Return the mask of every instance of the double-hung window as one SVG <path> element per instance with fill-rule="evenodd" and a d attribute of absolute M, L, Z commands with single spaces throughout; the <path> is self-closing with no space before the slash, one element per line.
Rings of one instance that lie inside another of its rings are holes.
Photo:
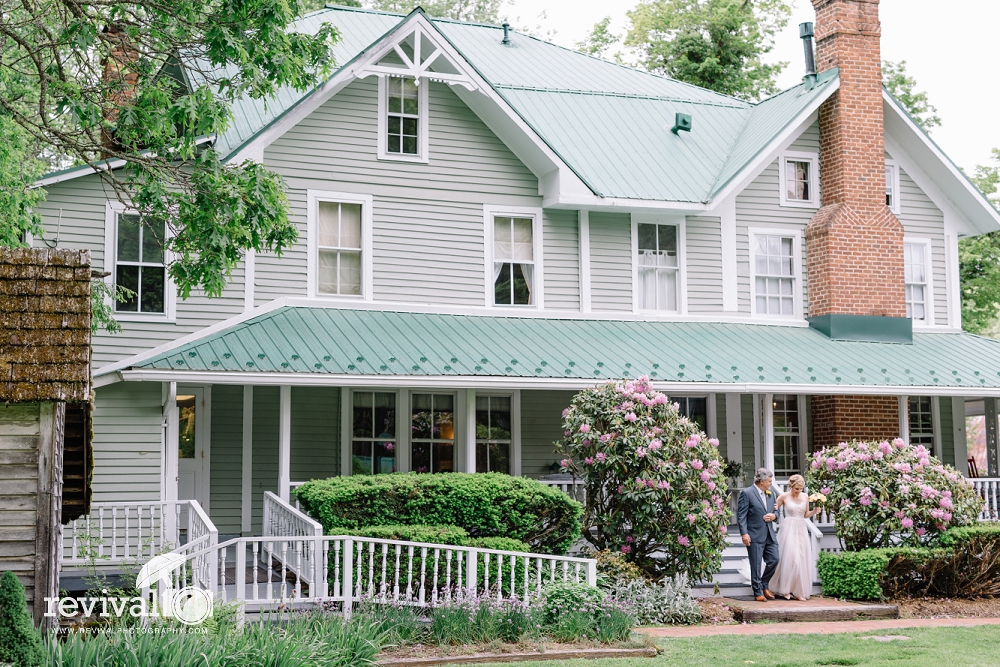
<path fill-rule="evenodd" d="M 818 155 L 811 153 L 790 152 L 782 155 L 779 162 L 780 166 L 780 204 L 784 206 L 819 207 L 818 184 Z"/>
<path fill-rule="evenodd" d="M 923 243 L 904 243 L 904 269 L 905 283 L 906 315 L 913 320 L 923 322 L 928 319 L 928 303 L 927 264 L 928 246 Z"/>
<path fill-rule="evenodd" d="M 419 82 L 411 77 L 387 75 L 379 79 L 379 159 L 427 162 L 428 130 L 428 109 L 427 82 Z"/>
<path fill-rule="evenodd" d="M 497 215 L 492 217 L 493 231 L 493 305 L 532 305 L 536 303 L 534 286 L 535 276 L 534 221 L 528 217 L 514 217 Z"/>
<path fill-rule="evenodd" d="M 317 292 L 321 294 L 338 295 L 360 295 L 362 284 L 362 267 L 361 263 L 362 251 L 362 204 L 321 201 L 318 204 L 317 246 L 318 268 Z"/>
<path fill-rule="evenodd" d="M 511 474 L 512 427 L 511 404 L 511 396 L 476 396 L 476 472 L 498 472 Z"/>
<path fill-rule="evenodd" d="M 164 221 L 129 213 L 120 212 L 116 214 L 115 284 L 130 291 L 125 301 L 115 302 L 115 311 L 125 313 L 162 314 L 166 312 L 166 270 L 164 258 L 164 244 L 166 227 Z"/>
<path fill-rule="evenodd" d="M 766 233 L 755 233 L 751 235 L 751 246 L 753 271 L 753 301 L 755 314 L 782 317 L 792 317 L 796 315 L 797 307 L 796 292 L 797 288 L 797 237 Z"/>
<path fill-rule="evenodd" d="M 673 312 L 678 312 L 680 279 L 679 239 L 678 226 L 671 224 L 654 224 L 638 223 L 637 228 L 639 309 Z"/>
<path fill-rule="evenodd" d="M 885 166 L 886 182 L 885 190 L 886 194 L 886 206 L 896 214 L 900 213 L 900 201 L 899 170 L 896 163 L 887 161 Z"/>
<path fill-rule="evenodd" d="M 910 396 L 908 400 L 909 416 L 909 440 L 912 445 L 923 445 L 933 453 L 935 439 L 934 434 L 933 401 L 932 397 L 922 396 Z"/>
<path fill-rule="evenodd" d="M 396 394 L 389 392 L 354 391 L 352 397 L 353 410 L 352 439 L 352 474 L 369 474 L 390 473 L 397 471 L 396 456 L 397 445 L 396 424 Z"/>
<path fill-rule="evenodd" d="M 799 397 L 792 394 L 774 394 L 772 401 L 772 416 L 773 420 L 775 475 L 786 476 L 801 472 L 799 460 L 800 441 L 801 435 L 799 407 Z"/>
<path fill-rule="evenodd" d="M 451 394 L 412 394 L 411 399 L 411 435 L 412 469 L 419 473 L 429 472 L 434 473 L 455 471 L 455 396 Z"/>

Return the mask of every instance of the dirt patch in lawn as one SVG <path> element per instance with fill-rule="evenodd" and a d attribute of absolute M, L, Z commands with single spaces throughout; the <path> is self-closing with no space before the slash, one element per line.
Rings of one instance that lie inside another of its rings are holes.
<path fill-rule="evenodd" d="M 727 625 L 738 624 L 733 615 L 733 613 L 729 606 L 720 599 L 716 598 L 702 598 L 697 600 L 697 603 L 701 609 L 702 619 L 698 625 Z"/>
<path fill-rule="evenodd" d="M 505 643 L 501 641 L 454 646 L 431 644 L 410 644 L 386 649 L 379 654 L 379 660 L 410 658 L 452 657 L 479 654 L 548 653 L 559 651 L 572 651 L 584 649 L 621 648 L 634 648 L 655 647 L 655 643 L 643 636 L 633 635 L 634 640 L 612 644 L 603 644 L 586 640 L 570 643 L 563 643 L 548 641 L 528 641 L 515 644 Z"/>
<path fill-rule="evenodd" d="M 898 605 L 900 618 L 1000 618 L 1000 598 L 951 599 L 939 598 L 892 599 L 892 603 Z"/>

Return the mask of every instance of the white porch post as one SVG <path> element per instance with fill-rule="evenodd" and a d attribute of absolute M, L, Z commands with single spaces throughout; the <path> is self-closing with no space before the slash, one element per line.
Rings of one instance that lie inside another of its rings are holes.
<path fill-rule="evenodd" d="M 955 466 L 963 476 L 968 477 L 969 472 L 968 465 L 968 458 L 967 439 L 965 417 L 965 399 L 962 397 L 951 397 L 951 403 L 953 430 L 953 437 L 955 457 Z"/>
<path fill-rule="evenodd" d="M 466 409 L 465 422 L 465 472 L 471 473 L 475 473 L 477 469 L 476 458 L 476 393 L 475 389 L 466 389 L 465 405 Z"/>
<path fill-rule="evenodd" d="M 252 473 L 253 467 L 252 463 L 253 451 L 253 398 L 254 386 L 245 384 L 243 397 L 242 432 L 242 472 L 241 499 L 241 533 L 248 536 L 252 530 Z"/>
<path fill-rule="evenodd" d="M 726 437 L 726 458 L 738 463 L 743 463 L 742 448 L 742 415 L 741 394 L 727 393 L 725 397 L 725 408 L 727 432 Z"/>
<path fill-rule="evenodd" d="M 763 394 L 763 425 L 764 431 L 763 448 L 763 466 L 774 472 L 775 468 L 774 440 L 773 399 L 773 394 Z"/>
<path fill-rule="evenodd" d="M 285 503 L 289 502 L 290 494 L 290 423 L 291 401 L 291 386 L 283 385 L 280 387 L 279 410 L 279 473 L 278 480 L 279 496 Z"/>
<path fill-rule="evenodd" d="M 909 426 L 908 397 L 906 396 L 898 396 L 898 403 L 899 437 L 908 444 L 910 439 Z"/>

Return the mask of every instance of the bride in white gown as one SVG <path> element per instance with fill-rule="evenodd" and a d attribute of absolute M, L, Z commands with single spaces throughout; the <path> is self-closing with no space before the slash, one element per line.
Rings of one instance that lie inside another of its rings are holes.
<path fill-rule="evenodd" d="M 789 481 L 789 490 L 778 497 L 775 504 L 775 512 L 784 506 L 784 516 L 778 528 L 779 565 L 770 583 L 771 590 L 777 595 L 803 600 L 809 599 L 815 577 L 815 563 L 812 544 L 813 540 L 808 524 L 808 519 L 820 512 L 819 508 L 810 510 L 808 498 L 804 492 L 805 481 L 802 475 L 793 475 Z"/>

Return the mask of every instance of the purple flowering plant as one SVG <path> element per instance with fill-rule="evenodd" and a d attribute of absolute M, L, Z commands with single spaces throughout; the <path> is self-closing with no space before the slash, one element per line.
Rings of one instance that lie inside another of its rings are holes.
<path fill-rule="evenodd" d="M 925 545 L 934 543 L 940 534 L 951 527 L 975 524 L 984 502 L 968 481 L 954 467 L 942 465 L 923 445 L 908 445 L 898 438 L 892 441 L 842 443 L 813 453 L 806 476 L 808 489 L 821 491 L 827 498 L 825 506 L 834 517 L 838 536 L 846 549 L 854 551 L 895 545 L 894 535 L 907 545 Z"/>
<path fill-rule="evenodd" d="M 684 417 L 666 395 L 653 389 L 647 377 L 608 382 L 579 392 L 563 414 L 564 437 L 556 446 L 563 457 L 561 469 L 584 481 L 586 496 L 582 529 L 597 549 L 622 553 L 654 579 L 681 573 L 697 581 L 718 570 L 727 541 L 726 528 L 730 519 L 727 482 L 717 440 L 709 440 L 696 423 Z"/>

